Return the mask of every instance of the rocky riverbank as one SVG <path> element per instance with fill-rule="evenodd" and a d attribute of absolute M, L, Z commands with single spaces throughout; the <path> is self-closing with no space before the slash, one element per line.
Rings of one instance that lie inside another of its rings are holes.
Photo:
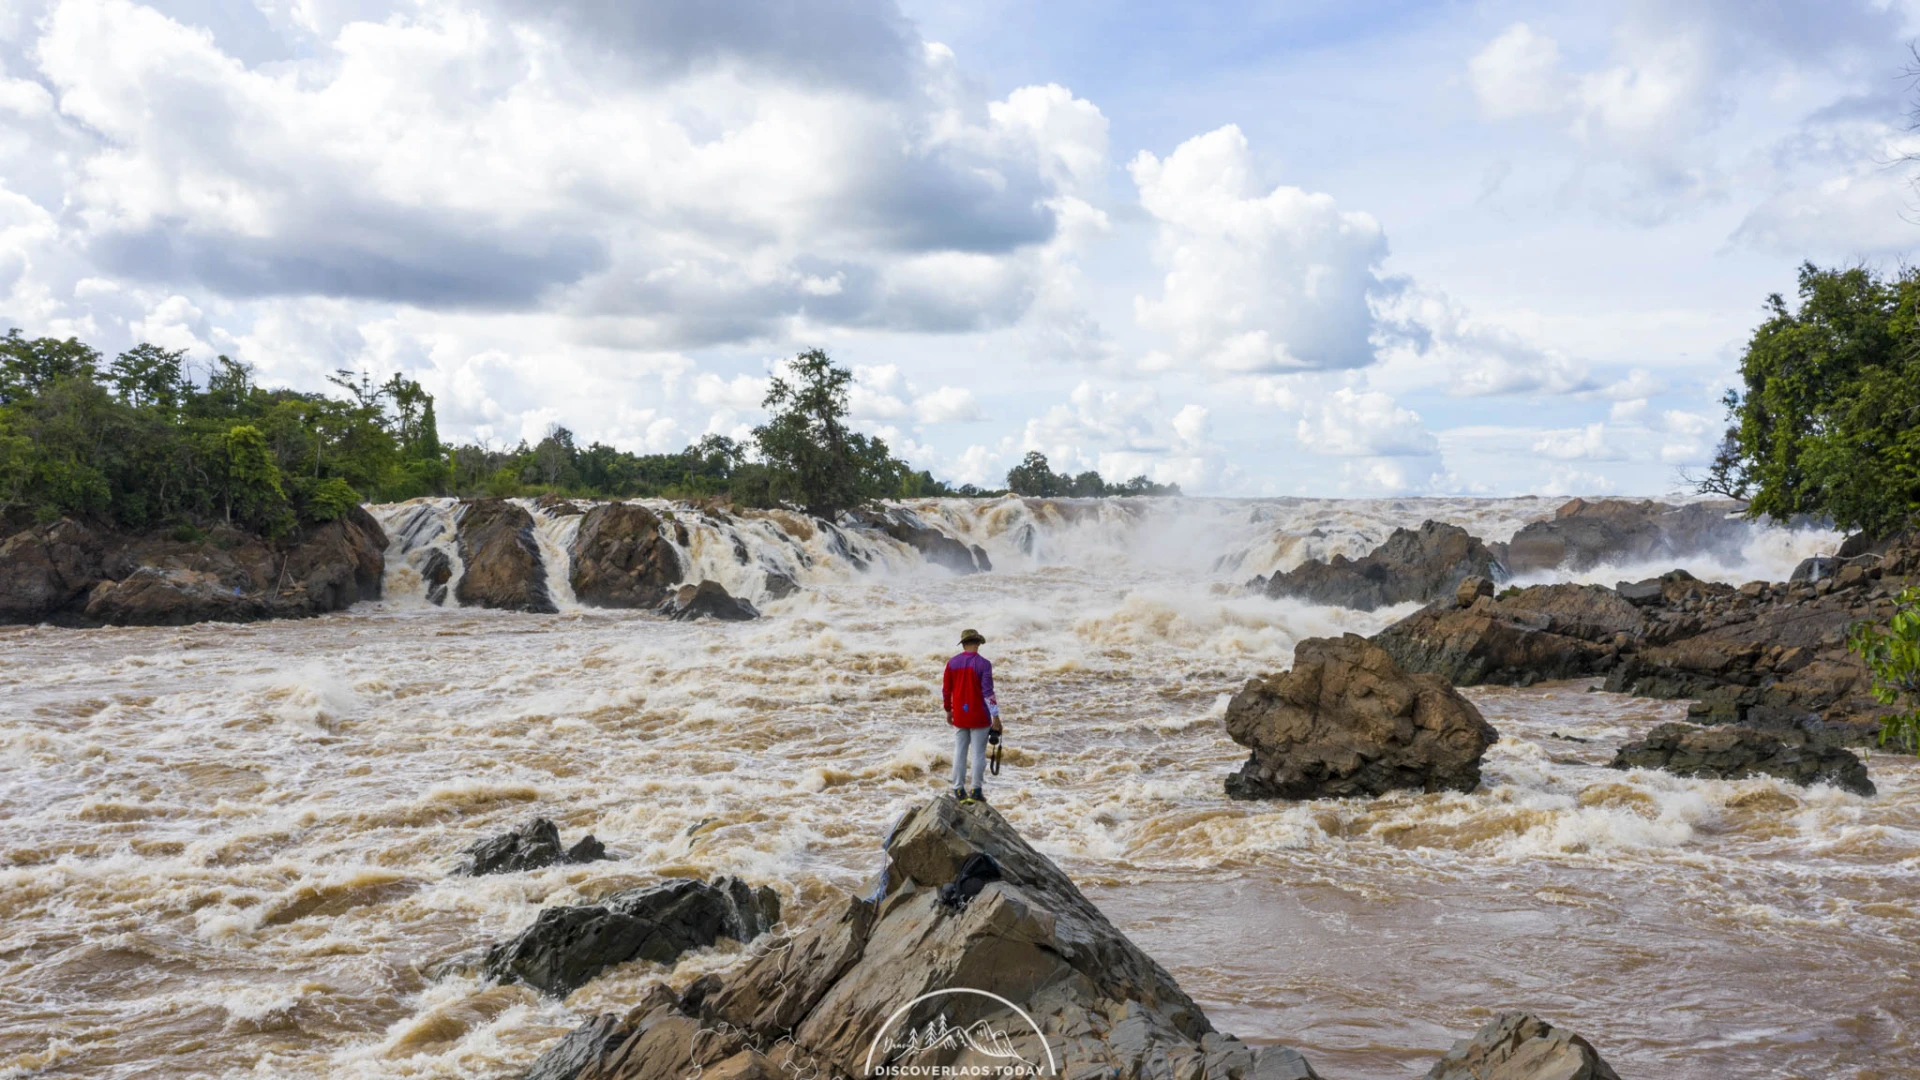
<path fill-rule="evenodd" d="M 381 596 L 387 538 L 379 523 L 357 506 L 331 522 L 307 528 L 280 544 L 222 525 L 201 536 L 168 532 L 122 534 L 69 519 L 23 529 L 0 543 L 0 622 L 76 625 L 178 625 L 209 621 L 234 622 L 312 616 Z"/>
<path fill-rule="evenodd" d="M 526 1075 L 528 1080 L 672 1080 L 690 1074 L 733 1080 L 772 1080 L 791 1075 L 823 1077 L 1008 1075 L 1096 1080 L 1319 1080 L 1305 1056 L 1283 1045 L 1252 1046 L 1218 1030 L 1165 969 L 1115 928 L 1058 867 L 1035 849 L 994 809 L 942 796 L 905 814 L 887 838 L 881 882 L 870 897 L 846 896 L 805 927 L 760 938 L 745 964 L 694 981 L 679 994 L 657 984 L 625 1011 L 597 1015 L 549 1048 Z M 1430 1070 L 1434 1080 L 1617 1080 L 1587 1041 L 1527 1014 L 1505 1014 L 1457 1045 Z"/>

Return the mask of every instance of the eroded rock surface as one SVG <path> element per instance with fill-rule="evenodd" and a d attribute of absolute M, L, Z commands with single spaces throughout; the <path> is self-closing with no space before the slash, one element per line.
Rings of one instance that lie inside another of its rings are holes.
<path fill-rule="evenodd" d="M 1441 677 L 1405 672 L 1384 649 L 1355 634 L 1337 638 L 1307 639 L 1296 646 L 1292 670 L 1250 682 L 1228 705 L 1225 725 L 1232 740 L 1252 750 L 1246 763 L 1225 782 L 1232 797 L 1299 799 L 1379 795 L 1397 789 L 1470 791 L 1480 783 L 1480 760 L 1497 735 L 1475 707 Z"/>
<path fill-rule="evenodd" d="M 658 609 L 660 613 L 678 621 L 687 621 L 708 618 L 725 621 L 743 621 L 758 618 L 760 613 L 753 604 L 745 599 L 733 597 L 719 582 L 708 580 L 694 585 L 683 585 Z"/>
<path fill-rule="evenodd" d="M 751 888 L 737 879 L 724 876 L 711 883 L 679 878 L 653 886 L 616 893 L 594 904 L 553 907 L 542 910 L 533 925 L 515 937 L 488 950 L 480 969 L 485 976 L 503 981 L 519 981 L 551 994 L 564 996 L 612 966 L 636 960 L 670 964 L 690 949 L 712 946 L 722 937 L 749 942 L 779 922 L 779 900 L 769 887 Z"/>
<path fill-rule="evenodd" d="M 1425 1080 L 1621 1080 L 1590 1043 L 1580 1036 L 1527 1013 L 1506 1013 L 1487 1023 L 1472 1036 L 1458 1041 L 1428 1073 Z"/>
<path fill-rule="evenodd" d="M 459 522 L 458 547 L 464 569 L 454 590 L 460 605 L 536 613 L 555 613 L 558 609 L 548 591 L 543 561 L 534 533 L 535 523 L 528 510 L 500 498 L 463 501 Z"/>
<path fill-rule="evenodd" d="M 1649 500 L 1575 499 L 1560 507 L 1552 520 L 1525 525 L 1507 544 L 1504 562 L 1515 576 L 1554 570 L 1581 571 L 1603 564 L 1646 563 L 1705 554 L 1736 554 L 1753 535 L 1751 522 L 1736 515 L 1742 505 L 1724 500 L 1672 505 Z"/>
<path fill-rule="evenodd" d="M 1823 782 L 1860 795 L 1872 796 L 1876 790 L 1861 759 L 1852 752 L 1790 728 L 1765 731 L 1738 725 L 1706 727 L 1669 722 L 1653 729 L 1647 736 L 1622 746 L 1610 764 L 1615 768 L 1654 768 L 1693 778 L 1739 779 L 1757 775 L 1772 776 L 1804 786 Z"/>
<path fill-rule="evenodd" d="M 586 511 L 568 551 L 571 559 L 570 581 L 576 597 L 584 605 L 615 608 L 655 608 L 668 599 L 684 579 L 685 570 L 657 515 L 644 506 L 621 503 L 602 503 Z"/>

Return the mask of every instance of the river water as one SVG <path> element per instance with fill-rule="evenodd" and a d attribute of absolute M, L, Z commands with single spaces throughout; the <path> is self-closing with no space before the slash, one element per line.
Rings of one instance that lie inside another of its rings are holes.
<path fill-rule="evenodd" d="M 1920 952 L 1920 767 L 1874 753 L 1875 799 L 1763 780 L 1718 783 L 1604 769 L 1614 745 L 1684 708 L 1590 692 L 1586 683 L 1468 691 L 1500 733 L 1479 792 L 1291 805 L 1229 803 L 1220 782 L 1245 754 L 1223 735 L 1224 699 L 1252 673 L 1285 668 L 1300 637 L 1377 629 L 1408 609 L 1362 614 L 1246 595 L 1234 583 L 1311 555 L 1366 551 L 1392 526 L 1440 516 L 1497 540 L 1552 507 L 1543 501 L 1187 502 L 1045 511 L 1014 504 L 923 504 L 923 515 L 993 554 L 997 572 L 959 579 L 881 541 L 856 551 L 785 517 L 723 523 L 683 509 L 695 563 L 749 596 L 776 563 L 809 585 L 750 624 L 672 624 L 646 615 L 577 609 L 557 573 L 558 616 L 445 609 L 426 603 L 410 564 L 446 504 L 381 508 L 394 539 L 387 601 L 300 623 L 150 629 L 0 630 L 0 1077 L 510 1077 L 583 1016 L 739 961 L 736 945 L 695 953 L 670 972 L 640 963 L 611 972 L 566 1000 L 424 972 L 434 961 L 525 927 L 540 908 L 670 876 L 733 873 L 777 886 L 794 922 L 872 877 L 887 823 L 945 784 L 950 741 L 936 704 L 939 672 L 962 625 L 984 631 L 1009 722 L 1006 771 L 988 790 L 995 804 L 1199 1000 L 1222 1031 L 1299 1046 L 1329 1080 L 1415 1078 L 1452 1041 L 1503 1008 L 1530 1008 L 1587 1036 L 1627 1078 L 1794 1077 L 1859 1080 L 1917 1076 L 1914 959 Z M 447 875 L 462 846 L 538 814 L 603 839 L 619 861 L 476 880 Z M 1742 550 L 1692 561 L 1703 577 L 1778 576 L 1831 535 L 1764 533 Z M 543 548 L 556 550 L 570 521 L 542 519 Z"/>

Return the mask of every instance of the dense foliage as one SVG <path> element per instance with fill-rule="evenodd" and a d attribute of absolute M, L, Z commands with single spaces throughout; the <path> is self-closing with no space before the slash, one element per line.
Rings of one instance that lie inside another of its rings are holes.
<path fill-rule="evenodd" d="M 1178 485 L 1162 485 L 1151 482 L 1144 475 L 1136 476 L 1120 484 L 1109 484 L 1096 471 L 1088 470 L 1077 475 L 1057 474 L 1052 471 L 1046 457 L 1038 452 L 1029 452 L 1020 465 L 1008 471 L 1006 480 L 1008 490 L 1018 495 L 1043 497 L 1173 496 L 1181 495 Z"/>
<path fill-rule="evenodd" d="M 1892 742 L 1911 751 L 1920 750 L 1920 587 L 1908 587 L 1897 597 L 1895 611 L 1885 629 L 1863 622 L 1854 626 L 1849 633 L 1849 645 L 1867 664 L 1874 674 L 1873 695 L 1883 704 L 1901 706 L 1900 711 L 1882 723 L 1881 743 Z"/>
<path fill-rule="evenodd" d="M 222 356 L 200 382 L 190 376 L 182 353 L 142 344 L 110 360 L 75 339 L 25 338 L 16 329 L 0 340 L 0 519 L 17 522 L 80 514 L 130 529 L 222 519 L 267 535 L 281 535 L 303 523 L 327 521 L 364 498 L 396 500 L 440 490 L 447 478 L 430 395 L 401 375 L 380 386 L 338 375 L 342 397 L 260 388 L 247 367 Z"/>
<path fill-rule="evenodd" d="M 1920 270 L 1906 269 L 1889 278 L 1862 267 L 1827 271 L 1808 264 L 1801 268 L 1797 304 L 1793 309 L 1777 294 L 1768 299 L 1768 317 L 1755 332 L 1741 360 L 1742 388 L 1726 394 L 1731 425 L 1700 490 L 1750 499 L 1750 513 L 1784 520 L 1799 515 L 1831 518 L 1839 528 L 1886 536 L 1913 522 L 1920 509 L 1920 335 L 1915 332 L 1920 311 Z"/>

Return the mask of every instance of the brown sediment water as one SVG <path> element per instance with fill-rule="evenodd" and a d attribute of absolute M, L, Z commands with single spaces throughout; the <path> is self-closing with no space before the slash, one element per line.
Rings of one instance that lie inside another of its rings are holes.
<path fill-rule="evenodd" d="M 734 944 L 691 955 L 673 970 L 629 964 L 560 1001 L 462 976 L 428 978 L 431 963 L 530 924 L 538 909 L 673 875 L 737 874 L 776 885 L 799 921 L 841 890 L 865 890 L 890 821 L 945 786 L 950 739 L 935 704 L 940 668 L 961 625 L 986 632 L 1010 726 L 1006 770 L 988 789 L 995 804 L 1198 999 L 1221 1030 L 1301 1047 L 1330 1080 L 1417 1077 L 1444 1047 L 1501 1008 L 1530 1008 L 1587 1036 L 1625 1076 L 1887 1078 L 1915 1075 L 1914 957 L 1920 954 L 1920 765 L 1874 753 L 1874 799 L 1766 780 L 1701 781 L 1603 768 L 1615 745 L 1684 707 L 1589 692 L 1586 683 L 1468 691 L 1501 733 L 1478 792 L 1300 804 L 1230 803 L 1220 782 L 1245 754 L 1223 735 L 1223 701 L 1249 674 L 1285 667 L 1298 638 L 1381 627 L 1404 610 L 1362 614 L 1239 594 L 1207 567 L 1227 547 L 1207 527 L 1129 552 L 1125 520 L 1095 537 L 1042 534 L 1037 553 L 1013 547 L 1017 520 L 977 523 L 1000 569 L 971 579 L 890 562 L 864 573 L 822 566 L 756 624 L 672 624 L 644 615 L 569 609 L 554 617 L 438 609 L 409 593 L 397 558 L 390 601 L 307 622 L 161 629 L 0 630 L 0 1077 L 512 1077 L 582 1016 L 739 961 Z M 604 840 L 618 861 L 477 879 L 449 876 L 460 847 L 538 814 Z M 1318 544 L 1298 509 L 1246 574 Z M 1365 525 L 1433 514 L 1431 505 L 1366 507 Z M 707 543 L 719 568 L 732 546 Z"/>

